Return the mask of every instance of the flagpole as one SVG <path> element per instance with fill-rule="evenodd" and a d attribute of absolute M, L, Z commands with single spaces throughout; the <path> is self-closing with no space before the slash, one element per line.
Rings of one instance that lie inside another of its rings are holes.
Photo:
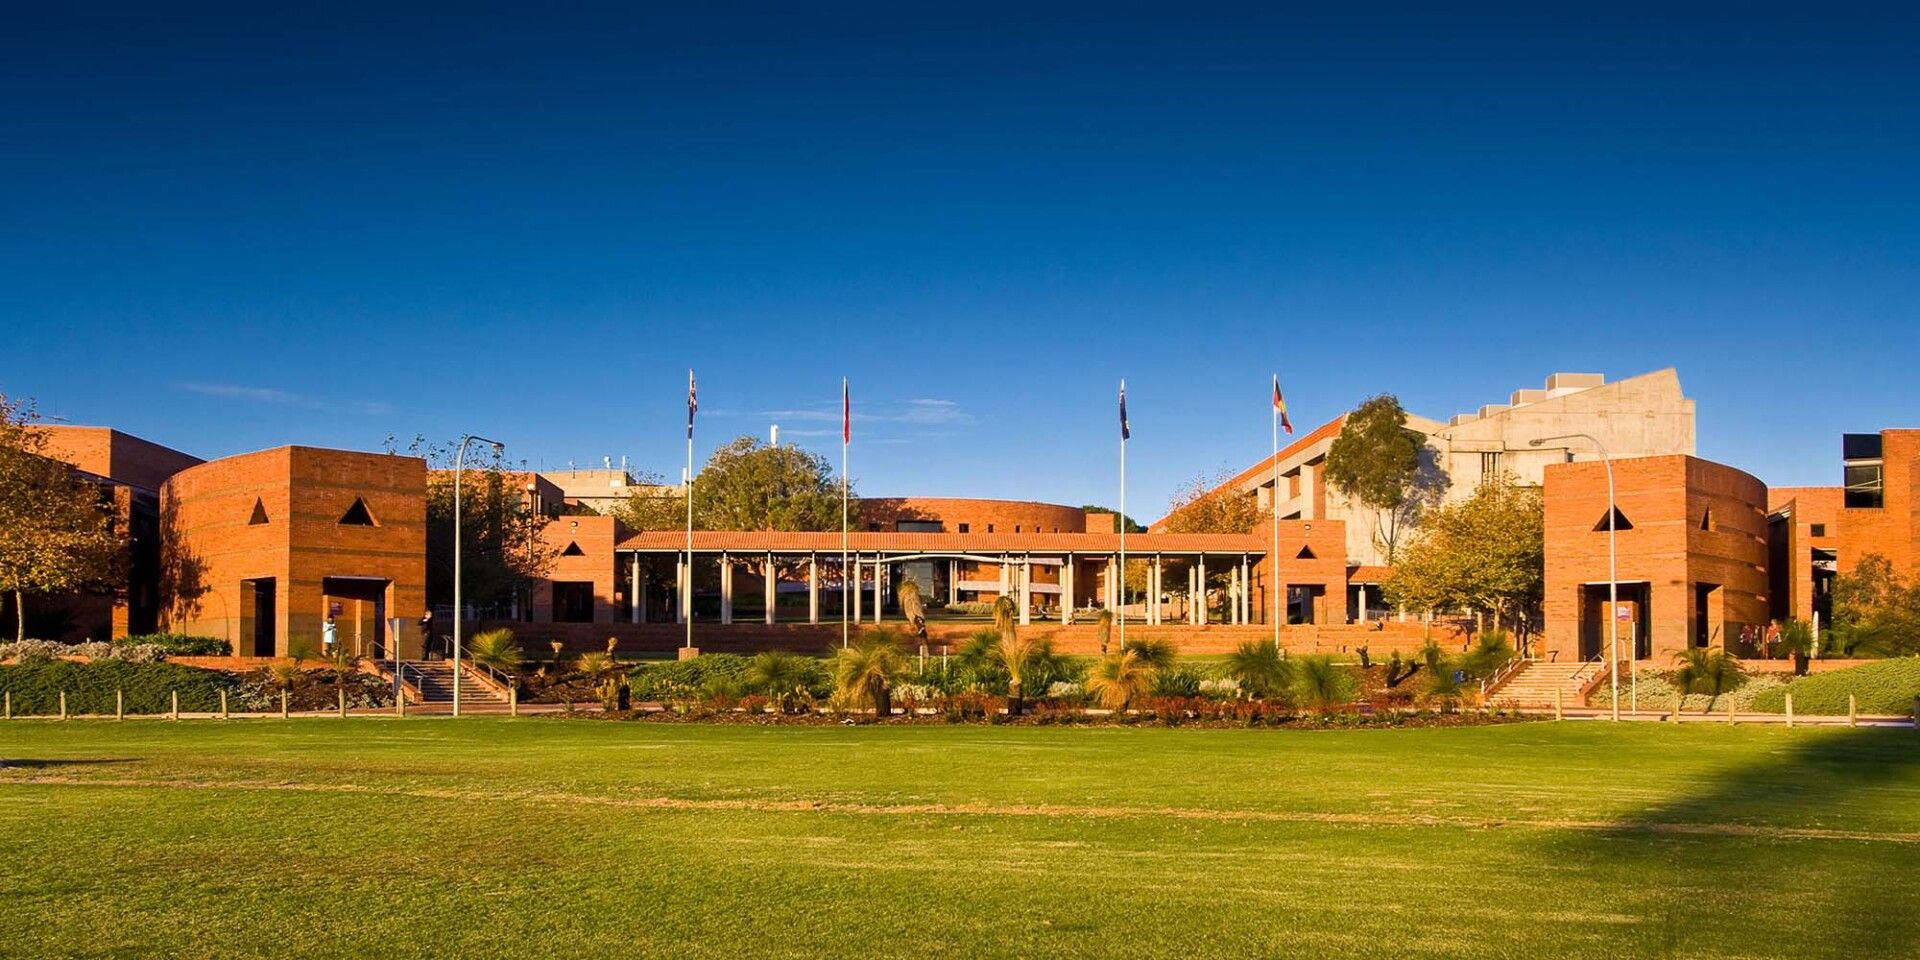
<path fill-rule="evenodd" d="M 1279 578 L 1280 542 L 1279 503 L 1280 490 L 1279 431 L 1280 409 L 1276 403 L 1272 410 L 1272 442 L 1273 486 L 1270 498 L 1273 543 L 1269 566 L 1275 600 L 1273 624 L 1274 640 L 1276 651 L 1280 650 L 1282 624 L 1285 599 L 1284 590 Z M 1274 378 L 1274 392 L 1278 397 L 1277 373 Z"/>
<path fill-rule="evenodd" d="M 849 628 L 848 613 L 850 600 L 848 584 L 848 539 L 849 511 L 848 450 L 850 442 L 850 400 L 848 379 L 843 376 L 843 435 L 842 458 L 842 542 L 841 560 L 842 596 L 841 622 L 843 650 L 849 646 Z"/>
<path fill-rule="evenodd" d="M 693 543 L 693 489 L 694 413 L 696 408 L 694 374 L 690 368 L 689 373 L 689 407 L 687 437 L 687 462 L 685 475 L 686 513 L 686 558 L 684 596 L 685 647 L 690 651 L 693 647 L 694 566 Z"/>
<path fill-rule="evenodd" d="M 1119 530 L 1119 564 L 1116 572 L 1115 595 L 1117 608 L 1116 615 L 1119 626 L 1119 651 L 1124 653 L 1126 647 L 1125 582 L 1127 516 L 1126 499 L 1126 451 L 1128 432 L 1125 422 L 1124 395 L 1125 383 L 1123 378 L 1120 383 L 1123 425 L 1120 446 L 1120 472 L 1119 515 L 1117 519 Z"/>

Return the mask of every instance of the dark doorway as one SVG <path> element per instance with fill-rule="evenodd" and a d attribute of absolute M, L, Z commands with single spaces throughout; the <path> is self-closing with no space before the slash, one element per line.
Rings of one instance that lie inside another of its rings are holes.
<path fill-rule="evenodd" d="M 1288 585 L 1287 590 L 1287 623 L 1292 624 L 1311 624 L 1316 622 L 1316 613 L 1320 598 L 1324 597 L 1325 589 L 1324 585 Z"/>
<path fill-rule="evenodd" d="M 575 582 L 557 581 L 552 584 L 553 602 L 553 618 L 555 622 L 587 623 L 593 621 L 593 608 L 594 586 L 592 582 Z"/>
<path fill-rule="evenodd" d="M 322 590 L 326 605 L 326 615 L 334 620 L 339 640 L 358 656 L 386 659 L 386 617 L 385 599 L 390 581 L 383 578 L 348 576 L 330 576 L 322 578 Z"/>
<path fill-rule="evenodd" d="M 277 623 L 276 604 L 277 583 L 274 577 L 242 580 L 242 636 L 250 639 L 251 655 L 258 657 L 272 657 L 277 655 L 276 634 Z"/>
<path fill-rule="evenodd" d="M 1693 631 L 1691 642 L 1693 647 L 1702 648 L 1710 646 L 1716 632 L 1716 625 L 1712 616 L 1712 603 L 1717 584 L 1697 583 L 1694 586 L 1694 599 L 1692 615 Z"/>
<path fill-rule="evenodd" d="M 1621 654 L 1643 659 L 1651 656 L 1652 640 L 1650 633 L 1649 585 L 1644 582 L 1621 582 L 1616 586 L 1618 609 L 1609 609 L 1609 589 L 1606 583 L 1590 583 L 1581 586 L 1579 654 L 1582 661 L 1603 658 L 1610 645 L 1609 618 L 1617 621 L 1617 638 L 1621 646 Z"/>
<path fill-rule="evenodd" d="M 1811 612 L 1823 629 L 1831 624 L 1832 614 L 1832 592 L 1837 573 L 1837 554 L 1834 550 L 1814 548 L 1811 552 L 1812 556 L 1811 583 Z"/>

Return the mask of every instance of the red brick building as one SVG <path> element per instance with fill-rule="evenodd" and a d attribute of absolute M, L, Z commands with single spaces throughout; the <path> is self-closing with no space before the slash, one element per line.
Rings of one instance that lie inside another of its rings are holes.
<path fill-rule="evenodd" d="M 1830 591 L 1835 576 L 1853 571 L 1867 555 L 1883 556 L 1901 576 L 1914 577 L 1920 567 L 1920 429 L 1893 429 L 1874 434 L 1848 434 L 1842 438 L 1842 487 L 1777 488 L 1769 492 L 1773 551 L 1770 559 L 1776 618 L 1831 619 Z"/>

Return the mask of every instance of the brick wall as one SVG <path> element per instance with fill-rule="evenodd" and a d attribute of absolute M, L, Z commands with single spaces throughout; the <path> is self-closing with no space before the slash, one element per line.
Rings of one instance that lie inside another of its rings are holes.
<path fill-rule="evenodd" d="M 863 498 L 856 505 L 858 516 L 856 529 L 892 531 L 899 520 L 920 521 L 935 520 L 944 523 L 945 532 L 958 533 L 964 523 L 971 533 L 1055 532 L 1066 533 L 1087 532 L 1088 515 L 1081 508 L 1036 502 L 983 499 L 903 497 L 899 498 Z"/>

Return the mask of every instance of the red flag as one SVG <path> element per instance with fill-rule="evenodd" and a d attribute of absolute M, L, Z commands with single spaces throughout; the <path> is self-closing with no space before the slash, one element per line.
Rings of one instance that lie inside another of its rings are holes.
<path fill-rule="evenodd" d="M 849 443 L 851 432 L 850 401 L 850 395 L 848 381 L 843 377 L 843 443 Z"/>
<path fill-rule="evenodd" d="M 1273 381 L 1273 390 L 1272 401 L 1274 410 L 1279 414 L 1279 421 L 1283 431 L 1290 435 L 1294 432 L 1287 413 L 1287 408 L 1275 374 Z"/>

